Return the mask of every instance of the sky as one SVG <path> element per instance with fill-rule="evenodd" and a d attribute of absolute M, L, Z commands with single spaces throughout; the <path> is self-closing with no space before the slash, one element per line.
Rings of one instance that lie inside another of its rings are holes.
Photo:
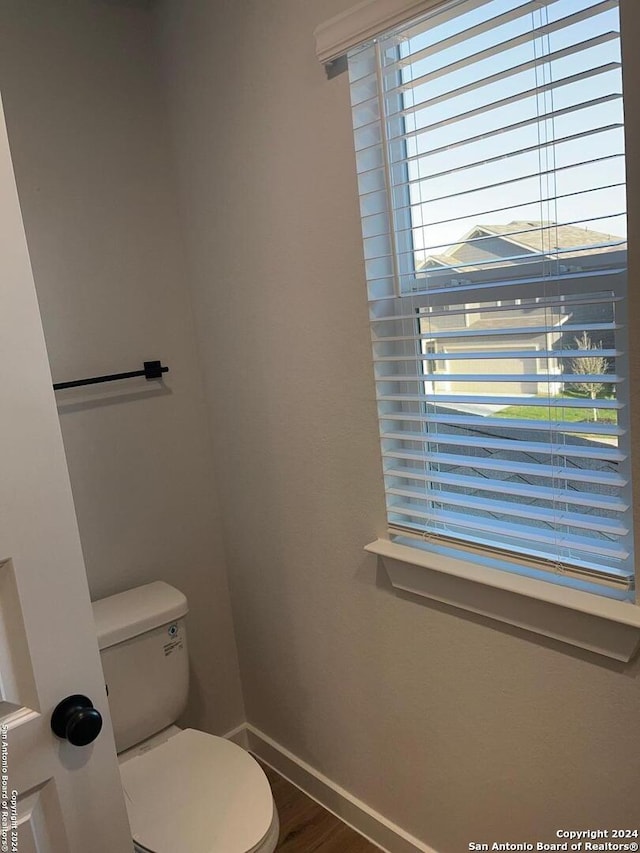
<path fill-rule="evenodd" d="M 617 4 L 600 0 L 493 0 L 479 4 L 459 3 L 432 16 L 427 31 L 400 40 L 401 69 L 390 63 L 385 70 L 385 83 L 390 90 L 387 109 L 402 108 L 401 116 L 390 116 L 391 157 L 399 162 L 407 155 L 413 243 L 417 260 L 443 252 L 476 223 L 494 224 L 522 220 L 570 223 L 625 238 L 626 232 L 624 173 L 624 139 L 622 127 L 609 127 L 623 122 L 622 88 L 619 39 L 615 36 L 574 54 L 548 61 L 538 61 L 534 67 L 429 105 L 423 104 L 486 77 L 610 33 L 620 31 Z M 526 13 L 444 48 L 428 51 L 428 47 L 521 6 Z M 535 29 L 592 8 L 603 9 L 593 16 L 535 38 L 527 37 Z M 454 67 L 471 55 L 520 36 L 522 43 L 464 67 Z M 590 77 L 521 97 L 521 93 L 588 70 Z M 506 104 L 440 126 L 460 114 L 506 98 Z M 400 164 L 392 171 L 400 186 L 398 198 L 406 198 L 406 170 Z M 386 44 L 386 56 L 397 58 L 397 39 Z M 561 142 L 562 138 L 593 130 L 599 131 L 580 139 Z M 555 143 L 537 150 L 516 154 L 512 153 L 548 141 Z M 532 119 L 536 120 L 510 131 L 502 128 Z M 608 100 L 586 107 L 580 105 L 600 97 Z M 546 120 L 543 115 L 564 110 L 568 112 Z M 397 98 L 397 82 L 401 82 L 402 98 Z"/>

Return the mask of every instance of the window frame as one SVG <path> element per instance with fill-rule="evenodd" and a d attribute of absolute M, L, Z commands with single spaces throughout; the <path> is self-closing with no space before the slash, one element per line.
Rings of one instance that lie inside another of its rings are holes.
<path fill-rule="evenodd" d="M 366 546 L 365 550 L 382 558 L 394 588 L 436 600 L 575 645 L 621 661 L 629 661 L 640 644 L 640 611 L 637 588 L 635 601 L 617 601 L 571 585 L 556 585 L 531 574 L 522 575 L 497 569 L 476 559 L 464 559 L 447 547 L 437 547 L 427 552 L 381 538 Z M 633 224 L 631 193 L 633 171 L 629 166 L 634 150 L 640 150 L 640 132 L 630 132 L 628 115 L 637 113 L 626 108 L 625 126 L 628 212 Z M 626 22 L 634 15 L 627 0 L 620 0 L 622 71 L 624 77 L 629 55 L 633 53 L 633 37 Z M 629 245 L 627 264 L 630 278 L 637 263 L 636 254 Z M 499 292 L 499 299 L 519 298 L 520 294 L 508 291 L 506 287 Z M 627 108 L 633 94 L 627 86 L 623 90 L 623 103 Z M 630 353 L 629 360 L 629 385 L 632 376 L 638 375 Z M 633 316 L 633 301 L 629 292 L 629 316 Z M 395 281 L 399 282 L 402 271 L 395 269 Z M 633 504 L 636 519 L 639 511 L 637 499 Z M 396 228 L 391 227 L 392 241 L 396 239 Z M 393 251 L 393 263 L 397 264 L 397 252 Z M 636 31 L 640 17 L 636 9 Z M 635 490 L 639 489 L 636 471 Z M 629 466 L 634 467 L 632 455 Z"/>

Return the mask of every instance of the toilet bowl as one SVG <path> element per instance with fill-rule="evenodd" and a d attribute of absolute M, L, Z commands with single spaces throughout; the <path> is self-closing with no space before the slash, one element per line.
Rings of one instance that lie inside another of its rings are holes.
<path fill-rule="evenodd" d="M 269 784 L 262 769 L 248 753 L 228 740 L 191 729 L 181 730 L 171 727 L 175 730 L 157 745 L 137 747 L 120 756 L 120 771 L 135 848 L 142 853 L 162 853 L 166 850 L 185 853 L 272 853 L 278 841 L 279 823 Z"/>
<path fill-rule="evenodd" d="M 93 603 L 94 615 L 119 760 L 120 772 L 135 850 L 146 853 L 274 853 L 279 836 L 279 820 L 269 783 L 261 767 L 249 753 L 229 740 L 193 729 L 179 729 L 174 723 L 185 708 L 188 685 L 188 657 L 184 617 L 187 612 L 187 600 L 177 589 L 158 581 Z"/>

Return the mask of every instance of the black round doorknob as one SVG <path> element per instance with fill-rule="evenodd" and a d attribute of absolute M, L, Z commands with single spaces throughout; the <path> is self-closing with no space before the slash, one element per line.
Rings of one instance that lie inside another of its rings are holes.
<path fill-rule="evenodd" d="M 102 717 L 89 698 L 82 695 L 72 695 L 61 701 L 56 707 L 52 714 L 51 721 L 51 729 L 59 738 L 68 740 L 73 746 L 86 746 L 96 739 L 102 729 Z"/>

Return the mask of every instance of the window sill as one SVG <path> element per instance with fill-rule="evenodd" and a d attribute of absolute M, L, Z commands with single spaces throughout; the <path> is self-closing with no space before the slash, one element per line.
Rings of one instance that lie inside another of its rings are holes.
<path fill-rule="evenodd" d="M 630 602 L 614 600 L 563 586 L 478 565 L 470 561 L 425 551 L 378 538 L 364 549 L 381 557 L 394 588 L 469 611 L 624 662 L 630 661 L 640 644 L 640 607 Z"/>

